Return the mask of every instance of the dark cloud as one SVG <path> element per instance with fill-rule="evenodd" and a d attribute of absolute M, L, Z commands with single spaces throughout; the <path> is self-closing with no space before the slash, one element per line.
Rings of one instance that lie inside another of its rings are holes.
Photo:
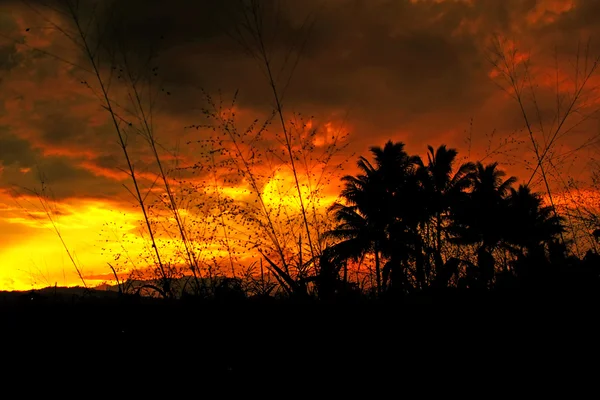
<path fill-rule="evenodd" d="M 309 108 L 310 113 L 329 108 L 360 108 L 364 114 L 378 113 L 379 109 L 395 109 L 407 116 L 435 109 L 470 107 L 486 95 L 483 83 L 487 83 L 482 55 L 475 40 L 468 35 L 452 36 L 468 6 L 458 3 L 437 6 L 413 4 L 407 1 L 387 2 L 343 1 L 339 2 L 313 2 L 314 9 L 318 10 L 298 67 L 295 71 L 287 97 L 289 106 L 295 109 Z M 227 94 L 239 89 L 241 104 L 248 107 L 270 107 L 268 87 L 256 64 L 244 54 L 239 46 L 223 32 L 233 30 L 231 25 L 213 29 L 212 35 L 201 36 L 206 30 L 196 31 L 184 22 L 179 28 L 189 37 L 197 39 L 182 43 L 171 43 L 164 50 L 168 55 L 163 71 L 165 78 L 177 86 L 202 85 L 212 92 L 222 88 Z M 282 64 L 293 36 L 301 34 L 292 19 L 284 19 L 277 27 L 288 40 L 278 40 L 270 47 L 276 72 Z"/>
<path fill-rule="evenodd" d="M 401 136 L 420 144 L 439 139 L 440 130 L 462 130 L 499 91 L 488 77 L 490 69 L 486 52 L 489 35 L 496 33 L 529 38 L 529 43 L 549 46 L 558 26 L 573 32 L 582 27 L 594 28 L 596 1 L 578 1 L 574 10 L 558 13 L 553 23 L 527 23 L 528 18 L 547 2 L 531 0 L 482 1 L 338 0 L 264 0 L 265 39 L 274 69 L 278 73 L 287 59 L 280 81 L 284 85 L 294 63 L 294 53 L 288 58 L 290 45 L 302 46 L 302 52 L 285 97 L 286 111 L 298 111 L 326 119 L 333 115 L 347 115 L 353 130 L 351 138 L 356 149 L 364 150 L 376 137 L 387 138 Z M 170 0 L 168 6 L 161 0 L 130 0 L 121 2 L 103 2 L 115 6 L 97 10 L 98 24 L 103 40 L 102 50 L 124 50 L 137 67 L 159 67 L 158 79 L 172 95 L 161 99 L 159 111 L 179 124 L 180 128 L 198 122 L 199 110 L 205 103 L 200 87 L 215 96 L 221 90 L 226 100 L 239 90 L 238 105 L 257 117 L 268 113 L 272 106 L 272 96 L 257 62 L 247 55 L 242 44 L 253 43 L 249 35 L 236 36 L 243 19 L 238 0 L 208 0 L 204 1 Z M 58 146 L 103 148 L 92 162 L 105 169 L 122 157 L 117 146 L 109 151 L 103 147 L 114 133 L 107 125 L 101 130 L 91 129 L 86 115 L 71 115 L 67 110 L 75 103 L 71 101 L 61 110 L 48 103 L 38 102 L 35 112 L 43 116 L 37 120 L 41 143 Z M 505 106 L 496 113 L 480 116 L 496 123 L 506 122 L 513 129 L 520 125 L 512 107 Z M 152 49 L 159 54 L 152 64 L 143 64 Z M 135 149 L 135 157 L 147 160 L 147 152 Z M 82 19 L 85 23 L 91 9 L 83 7 Z M 178 128 L 173 128 L 163 140 L 171 140 Z M 302 24 L 311 21 L 309 30 Z M 542 11 L 550 15 L 555 11 Z M 78 63 L 84 64 L 82 55 Z"/>
<path fill-rule="evenodd" d="M 70 145 L 74 147 L 84 147 L 90 144 L 90 139 L 95 138 L 94 131 L 89 125 L 88 121 L 77 116 L 57 110 L 53 107 L 50 112 L 38 121 L 39 125 L 38 128 L 41 132 L 41 139 L 43 143 L 51 145 Z M 37 111 L 42 107 L 36 107 Z"/>
<path fill-rule="evenodd" d="M 0 165 L 5 167 L 12 166 L 17 166 L 23 168 L 27 168 L 31 167 L 35 164 L 36 152 L 31 147 L 30 143 L 27 141 L 19 138 L 12 134 L 8 128 L 4 127 L 0 127 Z"/>
<path fill-rule="evenodd" d="M 288 99 L 292 106 L 335 107 L 363 106 L 405 108 L 410 112 L 419 112 L 430 108 L 473 104 L 475 95 L 482 94 L 477 88 L 484 74 L 475 36 L 467 34 L 453 34 L 467 18 L 476 19 L 489 14 L 499 26 L 509 25 L 511 7 L 528 2 L 485 2 L 471 6 L 462 2 L 434 2 L 341 0 L 277 1 L 264 1 L 265 40 L 277 72 L 280 68 L 292 44 L 300 45 L 307 34 L 299 68 L 295 72 Z M 104 43 L 111 48 L 119 41 L 132 58 L 136 56 L 141 64 L 152 47 L 159 51 L 160 75 L 173 87 L 176 95 L 170 102 L 169 112 L 181 112 L 199 101 L 199 95 L 189 88 L 205 87 L 210 93 L 220 89 L 229 95 L 239 88 L 241 105 L 263 107 L 270 105 L 268 89 L 256 63 L 249 59 L 235 37 L 252 46 L 252 39 L 247 35 L 236 35 L 243 18 L 237 0 L 215 0 L 192 2 L 185 0 L 170 0 L 168 8 L 159 0 L 131 0 L 126 2 L 116 2 L 109 12 L 99 14 Z M 453 92 L 453 101 L 431 103 L 430 89 L 437 89 L 442 94 L 434 98 L 444 100 Z M 309 32 L 302 26 L 307 17 L 313 22 Z M 114 21 L 121 21 L 118 29 L 114 28 Z"/>
<path fill-rule="evenodd" d="M 318 111 L 326 113 L 328 109 L 361 109 L 361 117 L 395 125 L 399 113 L 405 122 L 421 112 L 472 109 L 494 91 L 486 77 L 487 67 L 482 49 L 481 36 L 460 28 L 466 23 L 473 22 L 487 30 L 509 30 L 515 19 L 524 17 L 535 5 L 536 1 L 473 2 L 449 1 L 443 2 L 398 0 L 394 1 L 364 0 L 328 0 L 286 1 L 266 0 L 264 4 L 265 37 L 275 70 L 279 71 L 292 43 L 299 44 L 308 32 L 307 41 L 286 98 L 288 107 L 314 113 Z M 111 2 L 115 6 L 99 14 L 102 37 L 109 48 L 123 41 L 127 52 L 141 63 L 153 47 L 159 52 L 160 78 L 165 80 L 173 95 L 165 105 L 165 111 L 180 116 L 190 113 L 204 102 L 197 88 L 202 87 L 211 93 L 221 90 L 229 96 L 239 89 L 239 105 L 260 110 L 271 106 L 269 89 L 256 63 L 245 54 L 241 45 L 232 36 L 251 44 L 253 40 L 247 35 L 237 36 L 237 29 L 244 20 L 237 0 L 170 1 L 167 8 L 161 0 L 130 0 L 126 2 Z M 313 23 L 309 32 L 302 25 L 308 17 Z M 389 117 L 382 121 L 382 109 Z M 284 72 L 281 82 L 286 83 Z"/>
<path fill-rule="evenodd" d="M 121 192 L 111 179 L 97 176 L 85 168 L 78 165 L 78 160 L 57 156 L 43 156 L 39 149 L 32 148 L 31 143 L 15 136 L 6 128 L 0 128 L 0 179 L 0 189 L 8 189 L 17 187 L 28 189 L 38 188 L 43 180 L 53 192 L 54 196 L 58 199 L 73 197 L 112 198 Z"/>
<path fill-rule="evenodd" d="M 0 71 L 9 70 L 18 64 L 19 60 L 16 51 L 16 47 L 14 43 L 11 43 L 6 45 L 0 45 Z"/>
<path fill-rule="evenodd" d="M 115 185 L 113 180 L 95 175 L 84 167 L 79 167 L 70 160 L 56 157 L 47 157 L 29 169 L 6 167 L 0 174 L 0 187 L 13 188 L 22 188 L 16 190 L 31 190 L 40 187 L 42 181 L 52 191 L 53 197 L 57 200 L 69 198 L 76 198 L 113 199 L 121 194 L 121 190 Z"/>

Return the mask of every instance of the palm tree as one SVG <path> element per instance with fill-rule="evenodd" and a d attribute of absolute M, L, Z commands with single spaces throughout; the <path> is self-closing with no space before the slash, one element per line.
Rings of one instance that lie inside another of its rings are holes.
<path fill-rule="evenodd" d="M 417 162 L 417 158 L 409 156 L 405 151 L 403 143 L 388 141 L 383 148 L 376 146 L 370 149 L 375 161 L 375 167 L 364 157 L 359 157 L 358 166 L 361 173 L 355 176 L 348 175 L 342 178 L 345 186 L 341 194 L 344 203 L 337 202 L 330 208 L 339 224 L 336 228 L 328 232 L 328 236 L 341 241 L 332 246 L 340 259 L 352 259 L 356 260 L 368 253 L 372 253 L 375 260 L 375 268 L 377 293 L 381 294 L 382 289 L 381 272 L 381 257 L 389 252 L 390 227 L 403 219 L 408 220 L 408 214 L 403 215 L 398 212 L 406 209 L 403 204 L 408 196 L 403 196 L 403 191 L 411 180 Z"/>
<path fill-rule="evenodd" d="M 559 265 L 565 262 L 564 250 L 559 250 L 563 254 L 560 260 L 556 260 L 558 245 L 562 244 L 561 235 L 564 230 L 563 219 L 557 216 L 551 206 L 544 206 L 543 201 L 539 194 L 532 193 L 529 187 L 522 185 L 517 189 L 510 189 L 510 193 L 506 200 L 507 208 L 505 217 L 506 233 L 502 244 L 515 258 L 512 262 L 513 272 L 522 284 L 546 286 L 558 283 L 555 279 L 561 279 L 559 272 Z M 516 277 L 510 273 L 511 278 Z"/>
<path fill-rule="evenodd" d="M 516 182 L 516 178 L 512 176 L 504 180 L 505 172 L 498 169 L 498 164 L 494 163 L 486 165 L 477 162 L 469 177 L 472 181 L 472 189 L 468 197 L 464 198 L 456 207 L 454 228 L 458 241 L 469 244 L 480 243 L 482 248 L 493 249 L 505 235 L 503 229 L 507 206 L 506 199 L 510 192 L 512 185 Z"/>
<path fill-rule="evenodd" d="M 445 145 L 441 145 L 435 151 L 432 146 L 428 146 L 428 165 L 421 165 L 419 169 L 419 177 L 425 193 L 428 212 L 434 224 L 434 239 L 433 252 L 437 272 L 443 266 L 442 249 L 443 244 L 442 235 L 445 228 L 445 223 L 449 218 L 449 213 L 466 195 L 466 190 L 473 185 L 472 175 L 475 170 L 475 164 L 469 162 L 463 164 L 454 172 L 454 165 L 458 154 L 457 150 L 452 148 L 448 149 Z"/>
<path fill-rule="evenodd" d="M 512 245 L 517 247 L 517 251 L 523 254 L 526 250 L 529 253 L 539 252 L 542 247 L 556 239 L 560 234 L 564 232 L 563 219 L 555 214 L 551 206 L 543 206 L 543 201 L 539 194 L 531 192 L 530 188 L 521 184 L 517 190 L 511 188 L 510 193 L 507 199 L 508 207 L 507 223 L 511 226 L 505 240 Z"/>
<path fill-rule="evenodd" d="M 513 184 L 517 181 L 515 177 L 504 179 L 505 173 L 498 169 L 498 164 L 494 163 L 486 165 L 478 162 L 470 175 L 473 185 L 468 197 L 464 198 L 460 203 L 456 204 L 452 229 L 455 241 L 464 244 L 477 244 L 477 257 L 478 271 L 481 281 L 487 284 L 493 278 L 495 267 L 495 261 L 492 252 L 509 233 L 510 226 L 508 226 L 506 218 L 508 211 L 507 197 Z"/>

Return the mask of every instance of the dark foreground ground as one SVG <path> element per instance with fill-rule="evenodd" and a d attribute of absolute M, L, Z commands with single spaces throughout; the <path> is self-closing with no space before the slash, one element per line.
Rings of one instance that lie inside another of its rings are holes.
<path fill-rule="evenodd" d="M 386 302 L 359 301 L 328 304 L 285 300 L 181 301 L 109 297 L 96 294 L 53 296 L 47 293 L 5 293 L 0 293 L 0 329 L 3 369 L 41 378 L 55 377 L 61 382 L 98 386 L 161 388 L 186 393 L 199 387 L 222 394 L 211 398 L 227 398 L 230 391 L 270 388 L 283 383 L 288 389 L 340 385 L 358 390 L 389 390 L 394 393 L 416 393 L 467 386 L 472 388 L 488 382 L 500 391 L 504 385 L 537 380 L 545 385 L 551 384 L 556 373 L 564 383 L 567 372 L 581 369 L 579 387 L 589 379 L 586 374 L 598 373 L 597 344 L 600 339 L 596 326 L 600 316 L 598 295 L 580 293 L 528 296 L 512 293 L 498 294 L 445 292 Z M 289 392 L 281 392 L 277 397 L 294 398 Z"/>

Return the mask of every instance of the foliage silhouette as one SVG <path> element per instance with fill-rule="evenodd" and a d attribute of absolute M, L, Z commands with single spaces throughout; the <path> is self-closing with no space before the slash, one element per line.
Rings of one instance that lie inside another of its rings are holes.
<path fill-rule="evenodd" d="M 563 219 L 555 214 L 551 206 L 544 205 L 542 197 L 523 185 L 515 189 L 516 178 L 506 176 L 496 163 L 487 164 L 467 162 L 455 168 L 457 151 L 442 145 L 435 150 L 429 145 L 427 165 L 417 156 L 410 156 L 404 149 L 404 144 L 389 142 L 383 147 L 371 147 L 374 163 L 361 156 L 358 162 L 359 174 L 342 178 L 345 186 L 340 195 L 340 200 L 330 208 L 338 225 L 327 234 L 338 241 L 329 247 L 339 262 L 362 262 L 370 256 L 374 265 L 376 294 L 380 297 L 384 292 L 398 294 L 452 286 L 468 289 L 493 289 L 498 282 L 505 282 L 507 277 L 517 278 L 550 272 L 550 267 L 540 270 L 539 266 L 549 262 L 550 252 L 564 230 Z"/>

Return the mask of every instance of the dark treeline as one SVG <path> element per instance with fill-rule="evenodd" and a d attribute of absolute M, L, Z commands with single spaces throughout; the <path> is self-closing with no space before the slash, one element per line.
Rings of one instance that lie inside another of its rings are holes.
<path fill-rule="evenodd" d="M 426 161 L 405 151 L 403 143 L 389 141 L 382 147 L 371 147 L 373 161 L 361 156 L 358 162 L 360 172 L 355 176 L 345 176 L 341 200 L 331 208 L 338 225 L 326 234 L 337 240 L 322 253 L 319 272 L 315 278 L 320 299 L 330 299 L 350 290 L 346 269 L 349 262 L 359 262 L 369 258 L 374 266 L 375 283 L 370 295 L 385 298 L 403 298 L 420 293 L 493 292 L 532 294 L 542 291 L 550 295 L 562 296 L 566 293 L 593 293 L 600 283 L 598 255 L 590 249 L 582 260 L 570 254 L 563 219 L 553 208 L 544 204 L 542 197 L 524 185 L 516 186 L 517 178 L 506 176 L 496 163 L 487 164 L 468 162 L 458 165 L 457 151 L 443 145 L 436 149 L 429 146 Z"/>

